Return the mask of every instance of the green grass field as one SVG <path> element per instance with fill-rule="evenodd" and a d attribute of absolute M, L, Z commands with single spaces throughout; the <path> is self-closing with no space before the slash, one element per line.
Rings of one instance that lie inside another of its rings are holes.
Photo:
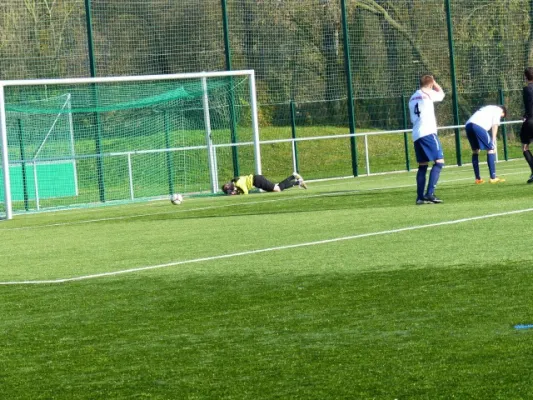
<path fill-rule="evenodd" d="M 415 206 L 415 172 L 310 183 L 308 191 L 295 188 L 281 193 L 189 198 L 178 207 L 167 201 L 16 216 L 13 220 L 0 222 L 0 242 L 3 250 L 0 272 L 0 397 L 7 399 L 516 399 L 529 399 L 533 390 L 533 329 L 515 329 L 515 325 L 533 324 L 533 255 L 529 239 L 533 218 L 533 187 L 526 185 L 528 170 L 524 160 L 498 163 L 498 173 L 508 181 L 499 185 L 474 185 L 470 166 L 444 168 L 437 192 L 444 204 Z M 480 165 L 486 179 L 486 165 Z"/>

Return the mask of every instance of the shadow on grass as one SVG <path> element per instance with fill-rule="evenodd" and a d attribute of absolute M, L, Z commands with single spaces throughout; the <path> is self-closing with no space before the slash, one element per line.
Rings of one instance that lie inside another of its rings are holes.
<path fill-rule="evenodd" d="M 352 191 L 344 191 L 333 194 L 324 191 L 324 196 L 318 197 L 307 197 L 291 198 L 286 201 L 277 201 L 256 203 L 236 202 L 230 205 L 226 204 L 220 208 L 201 210 L 193 210 L 186 212 L 178 212 L 174 214 L 157 215 L 142 217 L 140 218 L 154 220 L 177 219 L 218 218 L 257 216 L 264 215 L 299 214 L 344 210 L 402 207 L 414 203 L 416 195 L 409 191 L 398 191 L 385 193 Z M 289 224 L 295 218 L 289 218 Z"/>

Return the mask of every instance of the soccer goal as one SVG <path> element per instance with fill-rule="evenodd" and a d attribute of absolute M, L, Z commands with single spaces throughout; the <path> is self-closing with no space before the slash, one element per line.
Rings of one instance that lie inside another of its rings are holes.
<path fill-rule="evenodd" d="M 219 191 L 219 180 L 229 179 L 241 171 L 261 173 L 261 164 L 254 71 L 247 70 L 163 75 L 118 77 L 0 81 L 0 137 L 1 152 L 0 217 L 11 219 L 14 213 L 62 208 L 84 207 L 167 197 L 173 193 L 215 193 Z"/>

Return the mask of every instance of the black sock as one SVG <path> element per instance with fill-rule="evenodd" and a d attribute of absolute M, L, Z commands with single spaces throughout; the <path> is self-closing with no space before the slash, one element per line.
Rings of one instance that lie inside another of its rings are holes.
<path fill-rule="evenodd" d="M 279 186 L 279 187 L 282 192 L 285 189 L 298 185 L 298 182 L 293 175 L 291 175 L 277 185 Z"/>
<path fill-rule="evenodd" d="M 523 153 L 525 158 L 527 162 L 530 167 L 532 173 L 533 175 L 533 156 L 530 150 L 525 150 Z"/>

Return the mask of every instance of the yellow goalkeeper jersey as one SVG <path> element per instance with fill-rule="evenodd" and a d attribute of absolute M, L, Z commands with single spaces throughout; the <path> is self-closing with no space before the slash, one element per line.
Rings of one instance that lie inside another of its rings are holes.
<path fill-rule="evenodd" d="M 243 194 L 248 194 L 249 190 L 250 190 L 254 187 L 253 184 L 253 180 L 254 174 L 244 176 L 240 176 L 234 183 L 239 192 Z"/>

